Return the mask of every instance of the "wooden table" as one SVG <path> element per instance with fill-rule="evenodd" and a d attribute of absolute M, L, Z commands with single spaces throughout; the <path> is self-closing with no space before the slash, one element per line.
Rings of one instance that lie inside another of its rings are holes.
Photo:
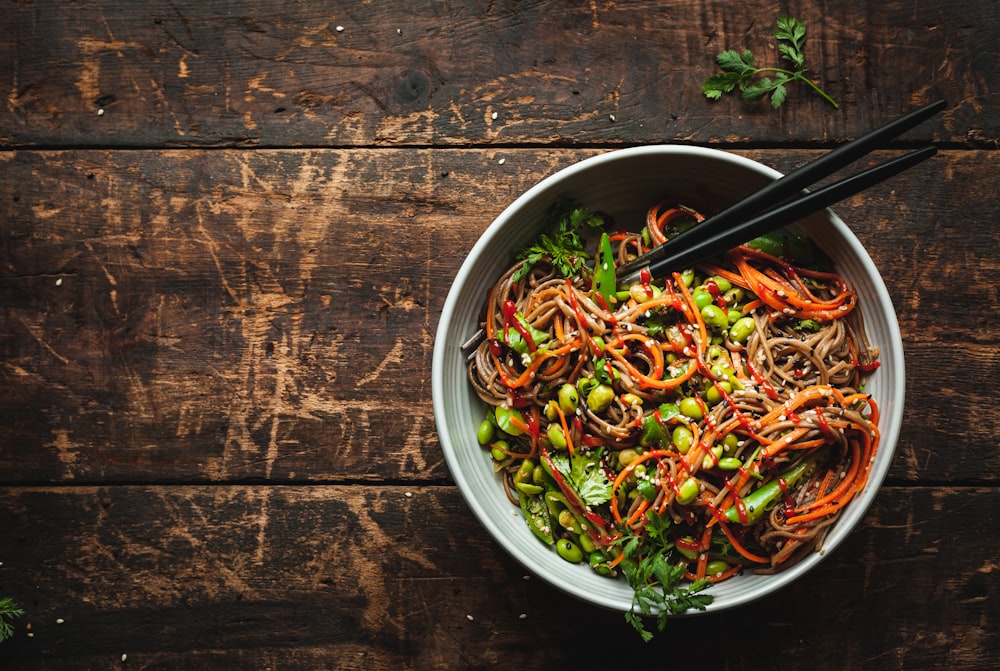
<path fill-rule="evenodd" d="M 7 2 L 0 25 L 0 64 L 6 101 L 0 109 L 0 591 L 26 610 L 0 654 L 3 669 L 187 668 L 432 669 L 694 668 L 729 669 L 983 669 L 1000 663 L 998 590 L 1000 509 L 997 390 L 1000 338 L 998 235 L 1000 15 L 994 0 L 821 0 L 787 7 L 807 24 L 810 74 L 841 103 L 837 110 L 799 85 L 780 109 L 731 97 L 712 103 L 699 90 L 720 50 L 751 48 L 763 65 L 779 60 L 770 35 L 782 4 L 753 1 L 604 2 L 470 1 L 266 2 L 36 2 Z M 908 385 L 905 430 L 888 480 L 860 528 L 813 573 L 759 604 L 676 621 L 644 645 L 621 616 L 567 598 L 509 558 L 473 519 L 446 468 L 435 430 L 429 383 L 432 345 L 445 294 L 464 256 L 492 218 L 532 183 L 581 158 L 621 147 L 668 142 L 726 148 L 784 171 L 936 97 L 948 100 L 948 111 L 871 158 L 870 163 L 931 140 L 942 150 L 936 158 L 838 207 L 872 254 L 888 283 L 904 336 Z"/>

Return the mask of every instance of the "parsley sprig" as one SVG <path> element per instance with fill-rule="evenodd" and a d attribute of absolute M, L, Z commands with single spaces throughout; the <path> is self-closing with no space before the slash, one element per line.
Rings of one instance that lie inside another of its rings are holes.
<path fill-rule="evenodd" d="M 24 611 L 9 597 L 0 598 L 0 642 L 12 636 L 14 632 L 14 628 L 10 621 L 23 615 Z"/>
<path fill-rule="evenodd" d="M 571 277 L 584 269 L 586 261 L 591 257 L 585 250 L 581 230 L 591 229 L 598 230 L 605 224 L 603 218 L 586 207 L 563 204 L 559 204 L 550 213 L 550 217 L 555 223 L 550 233 L 542 233 L 532 245 L 523 249 L 517 254 L 517 258 L 526 261 L 513 277 L 513 281 L 520 281 L 534 265 L 544 258 L 548 259 L 563 277 Z"/>
<path fill-rule="evenodd" d="M 716 100 L 738 88 L 745 100 L 759 100 L 769 95 L 772 107 L 777 108 L 783 104 L 787 95 L 786 85 L 796 81 L 804 82 L 832 106 L 838 108 L 836 101 L 805 75 L 808 70 L 805 66 L 804 46 L 807 38 L 804 22 L 783 13 L 777 20 L 774 35 L 778 41 L 778 48 L 782 58 L 793 65 L 795 70 L 775 67 L 758 67 L 753 53 L 748 49 L 742 52 L 727 50 L 719 53 L 716 59 L 723 72 L 706 78 L 702 88 L 705 97 Z"/>
<path fill-rule="evenodd" d="M 675 545 L 667 533 L 671 525 L 670 516 L 662 516 L 653 511 L 647 511 L 643 534 L 631 534 L 620 540 L 625 557 L 620 565 L 633 592 L 632 608 L 625 615 L 626 620 L 638 631 L 644 641 L 649 642 L 654 634 L 645 627 L 644 617 L 655 617 L 658 630 L 663 631 L 669 616 L 680 614 L 690 609 L 703 610 L 713 601 L 712 595 L 700 594 L 710 583 L 706 578 L 683 585 L 687 564 L 676 559 Z"/>

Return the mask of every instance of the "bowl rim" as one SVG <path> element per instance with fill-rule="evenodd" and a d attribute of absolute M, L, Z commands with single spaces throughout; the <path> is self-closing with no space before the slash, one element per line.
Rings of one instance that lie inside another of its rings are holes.
<path fill-rule="evenodd" d="M 762 163 L 736 153 L 708 147 L 674 144 L 655 144 L 612 150 L 576 161 L 541 179 L 515 199 L 497 215 L 479 237 L 463 261 L 450 286 L 436 330 L 432 356 L 432 400 L 436 426 L 448 469 L 468 507 L 498 545 L 528 571 L 536 574 L 546 582 L 573 597 L 600 607 L 618 610 L 629 610 L 629 603 L 614 603 L 581 590 L 572 580 L 560 575 L 553 575 L 534 566 L 514 544 L 504 542 L 504 535 L 498 523 L 472 493 L 470 483 L 459 462 L 449 428 L 445 423 L 446 411 L 443 391 L 446 384 L 443 360 L 449 356 L 461 356 L 456 343 L 447 341 L 460 293 L 479 257 L 496 243 L 509 221 L 516 218 L 525 206 L 563 180 L 576 174 L 609 163 L 647 155 L 688 156 L 721 160 L 771 180 L 783 177 L 782 173 Z M 853 532 L 872 504 L 886 477 L 898 444 L 905 398 L 905 364 L 898 322 L 885 282 L 867 251 L 850 228 L 833 210 L 828 208 L 823 213 L 827 222 L 844 240 L 863 267 L 877 298 L 891 316 L 885 323 L 889 342 L 882 347 L 882 357 L 888 352 L 892 360 L 879 359 L 896 371 L 886 392 L 895 402 L 898 412 L 880 414 L 879 428 L 881 438 L 879 452 L 864 489 L 844 510 L 833 529 L 841 528 L 846 530 L 823 543 L 823 547 L 787 569 L 768 576 L 765 584 L 757 585 L 720 603 L 718 599 L 703 611 L 688 611 L 684 616 L 718 612 L 742 605 L 778 591 L 812 570 Z"/>

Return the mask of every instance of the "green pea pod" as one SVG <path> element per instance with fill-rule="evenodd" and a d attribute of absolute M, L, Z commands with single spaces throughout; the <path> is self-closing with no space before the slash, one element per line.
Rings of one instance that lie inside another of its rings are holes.
<path fill-rule="evenodd" d="M 782 258 L 798 266 L 808 267 L 822 270 L 830 268 L 832 264 L 830 260 L 808 236 L 795 234 L 786 230 L 780 230 L 759 237 L 746 243 L 747 246 L 777 257 Z"/>
<path fill-rule="evenodd" d="M 547 490 L 544 495 L 544 499 L 549 515 L 556 518 L 561 511 L 570 508 L 569 504 L 564 495 L 554 490 Z"/>
<path fill-rule="evenodd" d="M 726 510 L 725 515 L 730 522 L 742 524 L 746 526 L 754 524 L 762 518 L 764 514 L 772 508 L 785 491 L 791 489 L 804 477 L 813 473 L 820 455 L 815 453 L 791 468 L 783 472 L 743 498 L 742 503 L 745 509 L 745 521 L 741 516 L 738 506 L 735 505 Z"/>
<path fill-rule="evenodd" d="M 594 273 L 594 283 L 596 291 L 605 298 L 609 305 L 614 301 L 617 289 L 615 272 L 614 253 L 608 234 L 606 232 L 601 235 L 598 257 Z"/>
<path fill-rule="evenodd" d="M 530 529 L 541 540 L 550 545 L 554 544 L 554 538 L 552 534 L 551 518 L 542 494 L 534 495 L 529 495 L 519 489 L 518 494 L 520 507 Z"/>

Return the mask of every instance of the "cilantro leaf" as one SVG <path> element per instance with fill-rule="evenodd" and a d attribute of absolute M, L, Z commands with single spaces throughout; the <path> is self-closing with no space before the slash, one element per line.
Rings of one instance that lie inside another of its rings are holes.
<path fill-rule="evenodd" d="M 756 67 L 754 57 L 750 50 L 746 50 L 741 53 L 734 50 L 727 50 L 720 53 L 716 58 L 717 62 L 724 71 L 735 73 L 741 75 L 754 72 Z"/>
<path fill-rule="evenodd" d="M 804 47 L 807 39 L 807 32 L 804 22 L 782 13 L 777 20 L 774 35 L 778 42 L 778 50 L 782 59 L 794 66 L 792 70 L 775 67 L 757 67 L 755 57 L 751 51 L 724 50 L 715 57 L 722 72 L 707 77 L 702 85 L 703 94 L 710 100 L 718 100 L 725 94 L 739 90 L 743 100 L 758 100 L 769 96 L 772 107 L 779 108 L 787 98 L 786 84 L 796 81 L 803 82 L 834 107 L 838 108 L 836 101 L 806 76 Z"/>
<path fill-rule="evenodd" d="M 553 462 L 580 497 L 587 505 L 594 506 L 600 505 L 610 500 L 612 495 L 612 483 L 607 477 L 601 464 L 599 451 L 588 454 L 578 451 L 568 457 L 561 454 L 552 455 Z"/>
<path fill-rule="evenodd" d="M 643 640 L 647 642 L 653 638 L 653 633 L 648 630 L 643 617 L 655 616 L 658 630 L 663 631 L 669 616 L 680 614 L 690 609 L 703 610 L 714 600 L 711 595 L 701 594 L 711 583 L 706 579 L 697 580 L 683 586 L 686 569 L 685 563 L 674 559 L 674 545 L 667 535 L 672 523 L 671 518 L 649 511 L 646 515 L 645 538 L 632 533 L 620 540 L 625 558 L 620 565 L 633 591 L 632 607 L 625 615 L 625 619 L 638 631 Z"/>
<path fill-rule="evenodd" d="M 502 336 L 503 342 L 514 350 L 519 354 L 523 355 L 530 354 L 529 346 L 519 331 L 514 328 L 504 328 Z M 516 313 L 515 318 L 528 333 L 536 347 L 540 346 L 550 339 L 550 335 L 546 332 L 541 331 L 532 326 L 520 313 Z"/>
<path fill-rule="evenodd" d="M 23 615 L 24 611 L 9 597 L 0 598 L 0 642 L 10 637 L 14 634 L 14 628 L 11 621 Z"/>
<path fill-rule="evenodd" d="M 569 205 L 562 203 L 556 205 L 550 212 L 550 217 L 554 224 L 550 231 L 539 235 L 533 244 L 519 251 L 516 258 L 526 262 L 514 273 L 513 280 L 518 281 L 524 277 L 534 265 L 544 259 L 548 259 L 561 275 L 568 278 L 583 270 L 590 255 L 584 250 L 584 241 L 579 231 L 589 229 L 600 229 L 605 223 L 602 217 L 585 207 Z"/>

